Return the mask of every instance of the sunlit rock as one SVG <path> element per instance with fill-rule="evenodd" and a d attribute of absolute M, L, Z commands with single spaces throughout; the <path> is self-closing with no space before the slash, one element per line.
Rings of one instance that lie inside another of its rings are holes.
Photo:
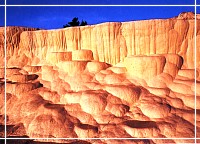
<path fill-rule="evenodd" d="M 84 26 L 85 27 L 70 27 L 62 29 L 52 30 L 37 30 L 33 28 L 15 27 L 7 27 L 6 52 L 8 56 L 4 57 L 4 28 L 0 28 L 0 123 L 4 128 L 4 116 L 6 107 L 7 124 L 7 137 L 14 137 L 45 138 L 142 138 L 137 140 L 102 139 L 96 140 L 84 139 L 86 140 L 37 139 L 38 142 L 79 143 L 102 143 L 119 144 L 123 143 L 132 144 L 139 143 L 143 144 L 150 143 L 194 143 L 194 140 L 178 139 L 169 139 L 172 138 L 195 138 L 195 119 L 196 118 L 197 137 L 200 137 L 200 104 L 200 58 L 199 43 L 200 39 L 199 30 L 199 23 L 200 15 L 197 14 L 196 44 L 196 70 L 195 67 L 194 22 L 195 15 L 189 11 L 173 18 L 124 22 L 109 22 L 101 24 Z M 167 140 L 153 139 L 150 138 L 167 138 Z M 0 136 L 4 137 L 4 132 L 0 130 Z M 6 59 L 6 65 L 3 64 Z M 195 109 L 197 113 L 195 118 Z"/>

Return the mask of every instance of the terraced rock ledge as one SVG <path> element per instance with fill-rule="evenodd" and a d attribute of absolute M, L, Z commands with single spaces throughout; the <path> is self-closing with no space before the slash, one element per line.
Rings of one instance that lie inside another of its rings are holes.
<path fill-rule="evenodd" d="M 4 133 L 2 128 L 4 124 L 4 91 L 7 95 L 6 103 L 7 109 L 7 137 L 14 137 L 47 138 L 141 138 L 140 140 L 111 140 L 107 139 L 95 140 L 39 140 L 29 141 L 23 140 L 22 143 L 31 143 L 38 142 L 51 143 L 119 143 L 137 143 L 141 144 L 150 143 L 194 143 L 195 130 L 194 132 L 195 86 L 194 47 L 194 13 L 183 13 L 176 17 L 169 19 L 150 20 L 120 23 L 105 23 L 97 25 L 62 29 L 58 30 L 37 30 L 32 28 L 12 27 L 8 27 L 7 32 L 8 40 L 7 42 L 6 91 L 4 85 L 5 78 L 4 66 L 1 62 L 0 75 L 0 115 L 1 131 L 0 136 L 3 137 Z M 200 137 L 200 74 L 199 58 L 200 54 L 199 15 L 197 15 L 197 60 L 196 79 L 197 137 Z M 182 139 L 160 140 L 151 138 L 191 138 L 191 140 Z M 4 33 L 0 31 L 0 39 Z M 5 56 L 1 52 L 0 56 Z M 145 140 L 143 138 L 149 138 Z"/>

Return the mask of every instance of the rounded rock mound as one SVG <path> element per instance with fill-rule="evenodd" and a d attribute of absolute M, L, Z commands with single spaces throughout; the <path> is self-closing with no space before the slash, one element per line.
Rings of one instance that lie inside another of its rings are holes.
<path fill-rule="evenodd" d="M 160 103 L 153 103 L 155 104 L 149 103 L 144 103 L 142 104 L 141 104 L 140 108 L 144 115 L 145 115 L 150 118 L 164 118 L 168 116 L 171 110 L 171 107 L 169 105 Z"/>
<path fill-rule="evenodd" d="M 89 72 L 92 73 L 96 73 L 102 70 L 104 70 L 110 66 L 104 62 L 92 61 L 93 62 L 88 62 L 86 67 Z"/>
<path fill-rule="evenodd" d="M 81 97 L 80 102 L 81 107 L 83 110 L 84 111 L 90 114 L 97 114 L 97 115 L 102 113 L 105 109 L 107 104 L 106 97 L 107 96 L 106 93 L 103 93 L 99 91 L 100 92 L 96 91 L 90 91 L 86 92 L 83 92 Z"/>
<path fill-rule="evenodd" d="M 47 54 L 46 59 L 46 60 L 52 64 L 55 64 L 61 61 L 71 61 L 72 59 L 72 52 L 51 52 Z"/>
<path fill-rule="evenodd" d="M 86 68 L 86 64 L 87 66 L 88 61 L 65 61 L 63 62 L 59 62 L 57 66 L 62 70 L 67 73 L 69 74 L 67 75 L 74 75 L 75 73 L 79 73 L 84 71 Z"/>
<path fill-rule="evenodd" d="M 78 50 L 72 51 L 72 60 L 84 60 L 88 61 L 89 60 L 93 60 L 93 52 L 91 50 L 81 49 L 83 50 Z"/>
<path fill-rule="evenodd" d="M 141 91 L 140 88 L 133 86 L 118 85 L 114 86 L 110 85 L 108 86 L 107 87 L 106 85 L 105 90 L 114 96 L 115 96 L 119 98 L 124 101 L 130 105 L 131 105 L 138 101 L 140 96 Z"/>
<path fill-rule="evenodd" d="M 125 58 L 125 65 L 128 73 L 133 76 L 136 77 L 147 80 L 152 78 L 162 73 L 166 62 L 166 60 L 164 56 L 148 56 L 142 55 L 144 56 L 130 56 Z"/>

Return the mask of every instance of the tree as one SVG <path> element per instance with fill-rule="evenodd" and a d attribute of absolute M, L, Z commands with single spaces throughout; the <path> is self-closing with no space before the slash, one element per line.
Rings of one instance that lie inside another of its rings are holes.
<path fill-rule="evenodd" d="M 63 28 L 70 27 L 79 26 L 83 26 L 87 25 L 87 22 L 82 20 L 81 24 L 79 23 L 81 22 L 79 22 L 77 17 L 74 17 L 71 22 L 68 22 L 68 24 L 64 25 L 63 24 Z"/>
<path fill-rule="evenodd" d="M 84 26 L 87 25 L 87 22 L 82 20 L 81 24 L 80 25 L 80 26 Z"/>

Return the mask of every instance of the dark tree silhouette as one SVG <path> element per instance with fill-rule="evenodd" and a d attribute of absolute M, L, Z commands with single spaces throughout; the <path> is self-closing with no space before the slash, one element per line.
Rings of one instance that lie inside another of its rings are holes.
<path fill-rule="evenodd" d="M 77 17 L 74 17 L 71 22 L 67 22 L 69 23 L 65 25 L 63 25 L 63 28 L 70 27 L 79 26 L 83 26 L 87 25 L 87 22 L 82 20 L 81 25 Z"/>
<path fill-rule="evenodd" d="M 80 26 L 84 26 L 87 25 L 87 22 L 82 20 L 81 24 L 80 25 Z"/>

